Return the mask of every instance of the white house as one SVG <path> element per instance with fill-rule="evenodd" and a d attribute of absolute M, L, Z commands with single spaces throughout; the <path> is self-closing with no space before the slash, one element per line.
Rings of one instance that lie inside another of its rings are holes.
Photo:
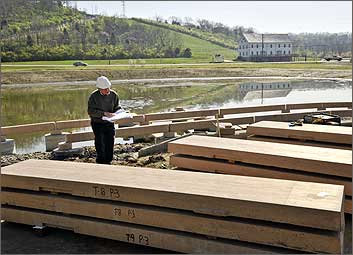
<path fill-rule="evenodd" d="M 292 52 L 293 46 L 288 34 L 267 34 L 247 33 L 243 33 L 239 42 L 238 41 L 239 46 L 238 50 L 239 54 L 238 58 L 239 60 L 260 62 L 265 61 L 292 61 Z"/>

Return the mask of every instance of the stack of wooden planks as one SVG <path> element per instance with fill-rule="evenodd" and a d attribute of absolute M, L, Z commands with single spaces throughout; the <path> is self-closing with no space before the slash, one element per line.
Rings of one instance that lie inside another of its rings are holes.
<path fill-rule="evenodd" d="M 107 238 L 186 253 L 231 253 L 235 254 L 258 253 L 292 253 L 305 252 L 328 253 L 342 253 L 344 226 L 343 199 L 343 186 L 326 184 L 249 177 L 245 176 L 220 175 L 187 171 L 172 171 L 168 170 L 101 165 L 84 163 L 44 160 L 29 160 L 2 168 L 1 176 L 2 195 L 1 200 L 1 212 L 3 220 L 25 224 L 42 226 L 43 225 L 70 229 L 78 233 Z"/>
<path fill-rule="evenodd" d="M 301 126 L 289 126 L 289 122 L 262 121 L 249 125 L 247 128 L 247 135 L 249 140 L 267 141 L 281 143 L 305 145 L 319 147 L 335 148 L 340 149 L 352 150 L 352 128 L 350 127 L 328 125 L 308 124 L 304 124 Z"/>
<path fill-rule="evenodd" d="M 207 172 L 238 175 L 302 181 L 333 184 L 344 185 L 345 189 L 345 205 L 344 209 L 346 213 L 352 213 L 352 156 L 351 151 L 338 149 L 327 148 L 278 143 L 237 139 L 211 137 L 191 136 L 169 143 L 168 151 L 174 153 L 170 158 L 170 164 L 179 168 Z"/>

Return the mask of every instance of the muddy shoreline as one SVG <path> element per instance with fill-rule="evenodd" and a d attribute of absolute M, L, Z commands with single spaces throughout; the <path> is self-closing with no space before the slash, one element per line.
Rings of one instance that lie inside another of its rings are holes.
<path fill-rule="evenodd" d="M 67 70 L 45 71 L 7 71 L 2 73 L 2 84 L 21 84 L 40 83 L 63 82 L 72 82 L 74 86 L 76 82 L 80 82 L 94 81 L 98 76 L 103 75 L 107 76 L 112 80 L 151 79 L 170 78 L 177 78 L 181 77 L 185 78 L 206 77 L 252 77 L 256 78 L 267 77 L 292 77 L 296 79 L 305 78 L 305 77 L 310 78 L 320 77 L 318 78 L 352 79 L 352 70 L 308 69 L 290 69 L 268 68 L 167 68 L 163 69 L 139 69 L 117 70 Z"/>

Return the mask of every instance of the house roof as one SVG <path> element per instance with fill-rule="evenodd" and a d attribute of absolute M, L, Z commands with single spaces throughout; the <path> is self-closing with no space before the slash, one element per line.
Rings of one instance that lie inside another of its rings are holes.
<path fill-rule="evenodd" d="M 290 43 L 291 41 L 289 38 L 288 34 L 263 34 L 263 42 L 266 43 L 282 43 L 287 42 L 285 43 Z M 243 33 L 244 38 L 249 42 L 252 43 L 261 43 L 262 41 L 262 34 L 252 33 Z"/>

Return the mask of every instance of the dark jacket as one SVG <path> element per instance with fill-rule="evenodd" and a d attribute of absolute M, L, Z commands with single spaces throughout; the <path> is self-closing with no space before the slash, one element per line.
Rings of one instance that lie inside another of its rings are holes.
<path fill-rule="evenodd" d="M 103 121 L 102 118 L 104 116 L 104 112 L 108 112 L 113 113 L 120 109 L 119 102 L 119 98 L 117 94 L 114 90 L 110 90 L 110 94 L 105 96 L 100 94 L 99 90 L 95 90 L 90 96 L 88 102 L 88 113 L 90 117 L 92 122 L 97 123 L 110 123 L 107 121 Z"/>

